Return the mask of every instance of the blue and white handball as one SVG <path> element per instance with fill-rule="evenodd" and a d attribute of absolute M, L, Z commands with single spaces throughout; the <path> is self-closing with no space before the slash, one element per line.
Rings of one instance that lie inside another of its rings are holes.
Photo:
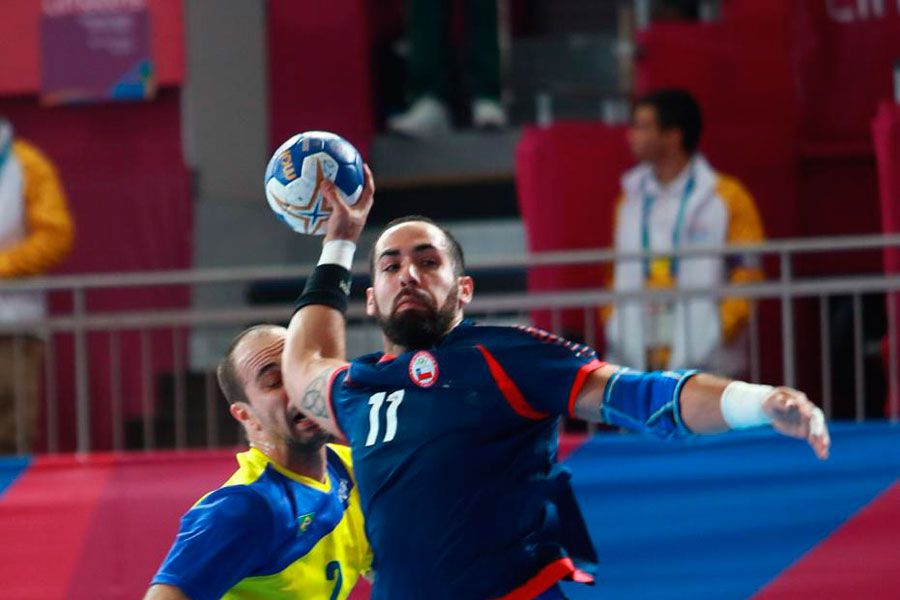
<path fill-rule="evenodd" d="M 321 185 L 326 178 L 333 181 L 348 204 L 353 204 L 360 198 L 364 185 L 363 161 L 360 154 L 349 142 L 337 135 L 322 131 L 311 131 L 295 135 L 282 144 L 275 152 L 267 165 L 264 184 L 266 196 L 270 207 L 283 222 L 295 231 L 305 234 L 322 235 L 326 232 L 326 224 L 331 212 L 326 209 L 327 203 L 321 191 Z"/>

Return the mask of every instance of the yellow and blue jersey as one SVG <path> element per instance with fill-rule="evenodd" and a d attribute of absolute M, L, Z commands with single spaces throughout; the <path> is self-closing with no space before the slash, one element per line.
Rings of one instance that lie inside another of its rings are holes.
<path fill-rule="evenodd" d="M 368 571 L 371 564 L 371 552 L 366 539 L 358 492 L 354 483 L 349 448 L 330 444 L 327 448 L 327 477 L 324 483 L 296 474 L 275 463 L 254 447 L 236 456 L 240 467 L 222 487 L 205 496 L 184 515 L 175 541 L 152 583 L 174 585 L 193 600 L 220 598 L 276 600 L 282 599 L 333 600 L 347 598 L 360 575 Z"/>
<path fill-rule="evenodd" d="M 569 472 L 556 462 L 558 417 L 569 412 L 588 375 L 601 366 L 592 350 L 536 329 L 482 326 L 464 320 L 432 349 L 393 356 L 374 354 L 357 359 L 333 378 L 329 401 L 339 427 L 351 443 L 368 535 L 374 551 L 373 600 L 419 599 L 442 600 L 532 599 L 564 578 L 587 581 L 596 565 L 596 556 L 569 483 Z"/>

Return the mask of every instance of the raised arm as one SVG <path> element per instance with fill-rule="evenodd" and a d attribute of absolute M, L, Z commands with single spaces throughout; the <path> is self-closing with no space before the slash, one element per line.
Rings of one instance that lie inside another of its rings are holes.
<path fill-rule="evenodd" d="M 755 385 L 703 373 L 687 372 L 637 372 L 608 364 L 591 373 L 576 399 L 574 406 L 574 416 L 593 422 L 601 422 L 655 433 L 663 437 L 676 437 L 692 433 L 709 434 L 764 425 L 770 425 L 783 434 L 806 440 L 821 460 L 827 458 L 830 446 L 830 439 L 822 412 L 801 392 L 790 388 Z"/>
<path fill-rule="evenodd" d="M 282 359 L 284 383 L 291 407 L 299 410 L 312 419 L 321 427 L 335 436 L 341 433 L 329 410 L 327 402 L 331 380 L 335 372 L 346 365 L 345 328 L 345 315 L 350 285 L 350 269 L 356 245 L 373 202 L 375 188 L 371 171 L 365 166 L 365 188 L 356 204 L 348 206 L 330 181 L 323 183 L 322 189 L 331 211 L 323 244 L 322 256 L 298 301 L 299 308 L 291 318 Z"/>

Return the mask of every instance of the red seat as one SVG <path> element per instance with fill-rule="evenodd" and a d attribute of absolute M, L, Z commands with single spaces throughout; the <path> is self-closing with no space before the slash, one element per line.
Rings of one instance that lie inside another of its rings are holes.
<path fill-rule="evenodd" d="M 612 219 L 621 173 L 632 165 L 632 158 L 625 142 L 624 128 L 592 122 L 561 122 L 545 128 L 531 127 L 525 129 L 516 151 L 516 180 L 519 205 L 525 226 L 527 246 L 530 252 L 611 247 Z M 529 290 L 533 292 L 596 288 L 604 284 L 604 268 L 600 265 L 533 268 L 529 270 Z M 584 332 L 585 316 L 584 309 L 562 311 L 559 332 L 568 336 L 592 341 L 602 347 L 599 322 L 593 331 L 594 338 Z M 547 311 L 537 311 L 531 316 L 536 326 L 553 330 L 553 320 Z"/>

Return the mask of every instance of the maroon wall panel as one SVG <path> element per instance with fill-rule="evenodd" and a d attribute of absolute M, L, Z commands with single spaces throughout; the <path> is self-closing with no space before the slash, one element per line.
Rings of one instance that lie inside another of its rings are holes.
<path fill-rule="evenodd" d="M 366 155 L 374 132 L 370 71 L 370 33 L 365 0 L 271 0 L 267 3 L 270 143 L 273 149 L 295 133 L 308 130 L 328 130 L 343 136 Z"/>
<path fill-rule="evenodd" d="M 848 0 L 833 0 L 829 2 L 796 2 L 794 20 L 794 60 L 799 103 L 801 108 L 801 131 L 805 146 L 809 152 L 836 154 L 871 153 L 870 124 L 880 100 L 891 96 L 893 63 L 900 57 L 900 5 L 896 2 L 859 2 Z"/>

